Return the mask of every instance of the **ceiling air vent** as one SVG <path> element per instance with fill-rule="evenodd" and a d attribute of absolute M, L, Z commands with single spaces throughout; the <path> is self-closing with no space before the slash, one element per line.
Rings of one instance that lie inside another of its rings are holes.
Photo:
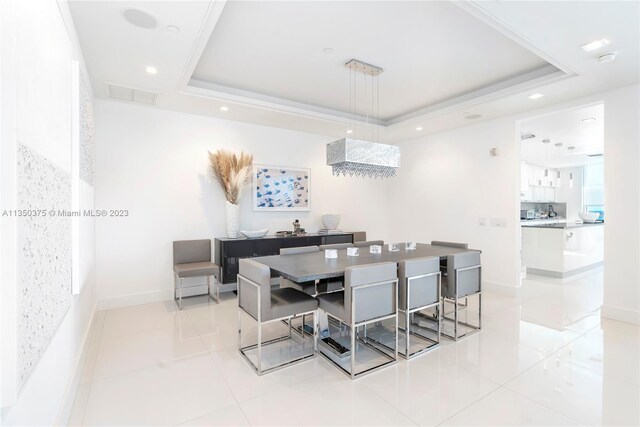
<path fill-rule="evenodd" d="M 131 88 L 108 83 L 106 85 L 106 90 L 107 94 L 110 98 L 120 100 L 151 105 L 155 105 L 158 97 L 158 93 Z"/>
<path fill-rule="evenodd" d="M 521 140 L 533 139 L 537 136 L 533 133 L 529 132 L 530 133 L 522 133 L 521 136 Z"/>
<path fill-rule="evenodd" d="M 593 154 L 587 154 L 588 157 L 601 157 L 604 155 L 601 153 L 597 153 Z"/>

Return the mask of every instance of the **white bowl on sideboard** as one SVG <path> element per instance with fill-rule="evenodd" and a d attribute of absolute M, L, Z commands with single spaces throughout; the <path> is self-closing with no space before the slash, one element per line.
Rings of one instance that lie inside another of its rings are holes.
<path fill-rule="evenodd" d="M 266 229 L 261 229 L 259 230 L 240 230 L 241 234 L 248 238 L 261 238 L 265 236 L 268 232 L 270 230 Z"/>
<path fill-rule="evenodd" d="M 592 223 L 597 221 L 600 215 L 600 213 L 596 212 L 579 212 L 578 215 L 583 221 L 584 222 Z"/>
<path fill-rule="evenodd" d="M 339 214 L 326 214 L 321 216 L 321 218 L 324 228 L 328 230 L 334 230 L 338 227 L 341 217 Z"/>

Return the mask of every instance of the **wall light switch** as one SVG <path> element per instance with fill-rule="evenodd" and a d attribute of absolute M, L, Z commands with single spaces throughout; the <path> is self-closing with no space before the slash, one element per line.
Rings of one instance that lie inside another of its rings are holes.
<path fill-rule="evenodd" d="M 484 217 L 480 217 L 478 220 L 478 225 L 481 226 L 486 226 L 486 218 Z"/>
<path fill-rule="evenodd" d="M 506 227 L 506 218 L 491 218 L 491 226 L 498 227 Z"/>

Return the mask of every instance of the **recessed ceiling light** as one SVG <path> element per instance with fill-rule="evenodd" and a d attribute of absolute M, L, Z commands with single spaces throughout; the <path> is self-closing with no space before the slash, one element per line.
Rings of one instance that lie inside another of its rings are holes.
<path fill-rule="evenodd" d="M 422 131 L 423 129 L 423 128 L 419 126 L 420 127 L 416 127 L 416 131 Z"/>
<path fill-rule="evenodd" d="M 149 29 L 155 28 L 157 25 L 157 21 L 155 17 L 148 13 L 142 10 L 138 9 L 131 8 L 129 9 L 125 9 L 122 13 L 123 17 L 130 23 L 140 28 Z"/>
<path fill-rule="evenodd" d="M 596 118 L 592 117 L 588 117 L 590 118 L 585 118 L 581 120 L 584 123 L 588 123 L 597 121 L 596 120 Z"/>
<path fill-rule="evenodd" d="M 542 142 L 544 144 L 549 144 L 551 142 L 550 139 L 543 139 Z"/>
<path fill-rule="evenodd" d="M 536 93 L 529 96 L 528 97 L 529 99 L 534 100 L 544 97 L 544 95 L 540 93 Z"/>
<path fill-rule="evenodd" d="M 600 63 L 606 63 L 613 62 L 616 58 L 616 52 L 608 52 L 610 53 L 603 54 L 597 57 L 597 61 Z"/>
<path fill-rule="evenodd" d="M 146 66 L 145 69 L 145 71 L 149 74 L 155 75 L 158 72 L 156 67 L 150 66 Z"/>
<path fill-rule="evenodd" d="M 554 143 L 555 147 L 562 147 L 563 145 L 563 143 L 555 143 L 555 145 Z"/>
<path fill-rule="evenodd" d="M 479 114 L 470 114 L 465 116 L 465 119 L 471 120 L 479 118 L 483 116 Z"/>
<path fill-rule="evenodd" d="M 596 40 L 581 46 L 582 49 L 587 52 L 595 50 L 609 44 L 610 43 L 607 39 L 603 38 L 603 39 Z"/>
<path fill-rule="evenodd" d="M 567 149 L 570 150 L 570 151 L 575 149 L 577 147 L 573 146 L 568 146 Z"/>
<path fill-rule="evenodd" d="M 346 130 L 347 135 L 348 134 L 351 134 L 353 131 L 350 129 Z"/>
<path fill-rule="evenodd" d="M 220 109 L 222 111 L 227 111 L 230 109 L 226 106 L 221 106 Z"/>
<path fill-rule="evenodd" d="M 179 32 L 180 30 L 180 28 L 174 25 L 170 25 L 166 27 L 167 31 L 174 33 Z"/>
<path fill-rule="evenodd" d="M 329 47 L 326 48 L 324 48 L 323 51 L 325 54 L 330 54 L 334 52 L 334 49 Z"/>

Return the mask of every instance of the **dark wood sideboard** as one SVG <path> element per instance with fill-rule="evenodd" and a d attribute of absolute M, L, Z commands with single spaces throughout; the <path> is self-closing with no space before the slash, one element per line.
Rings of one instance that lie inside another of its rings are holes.
<path fill-rule="evenodd" d="M 215 238 L 214 242 L 215 256 L 215 262 L 220 266 L 221 272 L 220 282 L 224 284 L 236 282 L 236 277 L 239 271 L 239 259 L 246 258 L 273 255 L 278 255 L 281 248 L 307 246 L 342 243 L 353 243 L 354 237 L 354 233 L 343 233 L 341 234 L 307 234 L 299 236 L 280 237 L 274 236 L 267 236 L 257 239 L 237 238 L 239 239 L 219 238 Z"/>

